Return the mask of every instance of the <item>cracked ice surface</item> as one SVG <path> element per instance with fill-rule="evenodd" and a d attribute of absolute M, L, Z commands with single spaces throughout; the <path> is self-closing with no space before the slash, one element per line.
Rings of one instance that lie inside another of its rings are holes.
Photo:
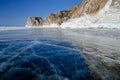
<path fill-rule="evenodd" d="M 97 77 L 99 75 L 101 78 L 103 80 L 120 80 L 120 30 L 118 29 L 66 29 L 68 30 L 63 30 L 63 34 L 64 32 L 65 34 L 64 36 L 68 37 L 71 41 L 74 44 L 78 46 L 81 50 L 80 50 L 85 59 L 89 66 L 91 70 L 92 76 L 96 77 L 95 78 L 95 80 L 98 80 Z M 95 74 L 93 73 L 97 73 Z M 97 75 L 96 74 L 97 74 L 99 74 Z"/>
<path fill-rule="evenodd" d="M 61 29 L 28 29 L 24 30 L 20 30 L 2 31 L 0 33 L 0 80 L 81 80 L 85 79 L 90 80 L 92 79 L 88 65 L 86 64 L 84 59 L 78 47 L 71 43 L 64 35 Z"/>
<path fill-rule="evenodd" d="M 4 31 L 0 31 L 0 80 L 53 80 L 81 80 L 85 79 L 90 80 L 118 80 L 120 79 L 119 75 L 120 69 L 120 33 L 119 29 L 68 29 L 54 28 L 48 29 L 50 28 L 43 29 L 45 28 L 38 28 L 34 29 L 30 28 L 32 29 L 22 29 L 17 30 L 13 29 L 8 29 Z"/>

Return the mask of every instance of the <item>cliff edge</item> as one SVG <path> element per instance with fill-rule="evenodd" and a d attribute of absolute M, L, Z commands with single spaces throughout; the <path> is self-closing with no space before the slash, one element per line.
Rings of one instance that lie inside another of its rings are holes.
<path fill-rule="evenodd" d="M 60 25 L 64 22 L 70 19 L 72 19 L 80 17 L 85 15 L 88 14 L 90 15 L 95 14 L 100 10 L 101 10 L 109 1 L 111 6 L 115 4 L 113 3 L 117 0 L 83 0 L 82 3 L 80 3 L 72 7 L 67 10 L 59 11 L 55 13 L 50 13 L 45 19 L 44 21 L 41 17 L 30 17 L 28 18 L 26 26 L 42 26 L 54 24 Z"/>

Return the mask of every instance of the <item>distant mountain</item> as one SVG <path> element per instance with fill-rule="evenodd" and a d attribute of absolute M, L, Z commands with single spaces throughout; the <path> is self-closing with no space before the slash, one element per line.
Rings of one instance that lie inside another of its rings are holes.
<path fill-rule="evenodd" d="M 42 26 L 54 24 L 59 25 L 63 24 L 62 23 L 71 19 L 79 18 L 84 16 L 87 15 L 94 15 L 101 11 L 104 7 L 105 8 L 102 13 L 106 13 L 104 12 L 108 10 L 107 9 L 115 4 L 115 2 L 119 2 L 119 0 L 83 0 L 82 3 L 76 4 L 76 5 L 72 7 L 67 10 L 57 11 L 59 12 L 49 14 L 45 19 L 44 21 L 41 17 L 30 17 L 28 18 L 26 26 Z M 97 18 L 94 22 L 98 20 Z"/>

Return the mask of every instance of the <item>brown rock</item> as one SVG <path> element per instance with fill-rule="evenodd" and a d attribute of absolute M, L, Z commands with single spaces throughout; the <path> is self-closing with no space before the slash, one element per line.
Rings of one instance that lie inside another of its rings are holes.
<path fill-rule="evenodd" d="M 43 19 L 40 17 L 29 17 L 27 21 L 27 24 L 25 25 L 30 26 L 39 26 L 43 24 Z"/>
<path fill-rule="evenodd" d="M 50 14 L 48 15 L 43 23 L 43 25 L 55 24 L 59 24 L 59 25 L 65 21 L 69 19 L 68 13 L 70 12 L 66 10 L 62 11 L 60 11 L 55 14 Z"/>
<path fill-rule="evenodd" d="M 27 24 L 32 26 L 45 25 L 56 24 L 61 25 L 63 22 L 68 20 L 68 19 L 81 17 L 82 16 L 85 14 L 95 14 L 101 9 L 105 6 L 108 0 L 83 0 L 82 3 L 76 5 L 72 7 L 67 10 L 60 11 L 54 14 L 52 13 L 47 16 L 43 22 L 42 18 L 38 17 L 33 17 L 35 18 L 31 17 L 29 18 Z M 112 0 L 112 4 L 111 5 L 113 5 L 113 3 L 117 0 Z"/>

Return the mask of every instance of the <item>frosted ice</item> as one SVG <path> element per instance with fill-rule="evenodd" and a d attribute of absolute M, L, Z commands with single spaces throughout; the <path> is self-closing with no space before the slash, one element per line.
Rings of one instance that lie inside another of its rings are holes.
<path fill-rule="evenodd" d="M 20 27 L 21 26 L 17 27 L 10 26 L 8 27 L 4 26 L 0 26 L 0 31 L 13 30 L 19 30 L 26 29 L 26 28 L 22 26 Z"/>
<path fill-rule="evenodd" d="M 69 20 L 65 22 L 60 26 L 59 26 L 55 24 L 49 25 L 42 27 L 41 26 L 37 27 L 28 27 L 30 28 L 22 27 L 0 27 L 0 80 L 18 80 L 16 79 L 25 80 L 31 80 L 29 79 L 38 80 L 81 80 L 85 79 L 94 80 L 119 80 L 120 78 L 120 73 L 119 75 L 120 69 L 120 35 L 120 30 L 119 32 L 120 26 L 120 5 L 119 1 L 115 3 L 117 5 L 115 5 L 110 8 L 111 0 L 108 0 L 106 6 L 95 15 L 86 15 L 79 18 Z M 88 28 L 93 28 L 91 29 L 86 29 Z"/>
<path fill-rule="evenodd" d="M 87 79 L 91 80 L 98 79 L 107 80 L 114 79 L 119 80 L 120 78 L 119 70 L 120 64 L 120 49 L 119 51 L 120 45 L 120 31 L 117 29 L 71 29 L 51 28 L 27 28 L 25 29 L 1 31 L 0 32 L 0 79 L 3 80 L 12 80 L 16 79 L 27 80 L 31 79 L 36 80 L 72 80 Z"/>
<path fill-rule="evenodd" d="M 115 29 L 68 29 L 64 31 L 66 37 L 68 37 L 71 41 L 72 43 L 78 45 L 80 49 L 85 48 L 81 51 L 83 55 L 90 67 L 92 71 L 97 73 L 98 74 L 99 74 L 102 79 L 103 80 L 114 80 L 114 79 L 118 80 L 120 79 L 119 75 L 120 77 L 119 71 L 120 73 L 120 68 L 119 70 L 120 64 L 120 48 L 119 50 L 120 46 L 120 34 L 119 30 Z"/>
<path fill-rule="evenodd" d="M 90 71 L 89 67 L 85 62 L 85 60 L 80 53 L 78 48 L 70 42 L 69 41 L 62 33 L 61 29 L 50 29 L 46 28 L 46 29 L 41 28 L 37 28 L 33 29 L 34 28 L 28 28 L 30 29 L 18 30 L 14 30 L 0 31 L 0 80 L 72 80 L 87 79 L 92 80 L 92 76 L 90 75 Z"/>

